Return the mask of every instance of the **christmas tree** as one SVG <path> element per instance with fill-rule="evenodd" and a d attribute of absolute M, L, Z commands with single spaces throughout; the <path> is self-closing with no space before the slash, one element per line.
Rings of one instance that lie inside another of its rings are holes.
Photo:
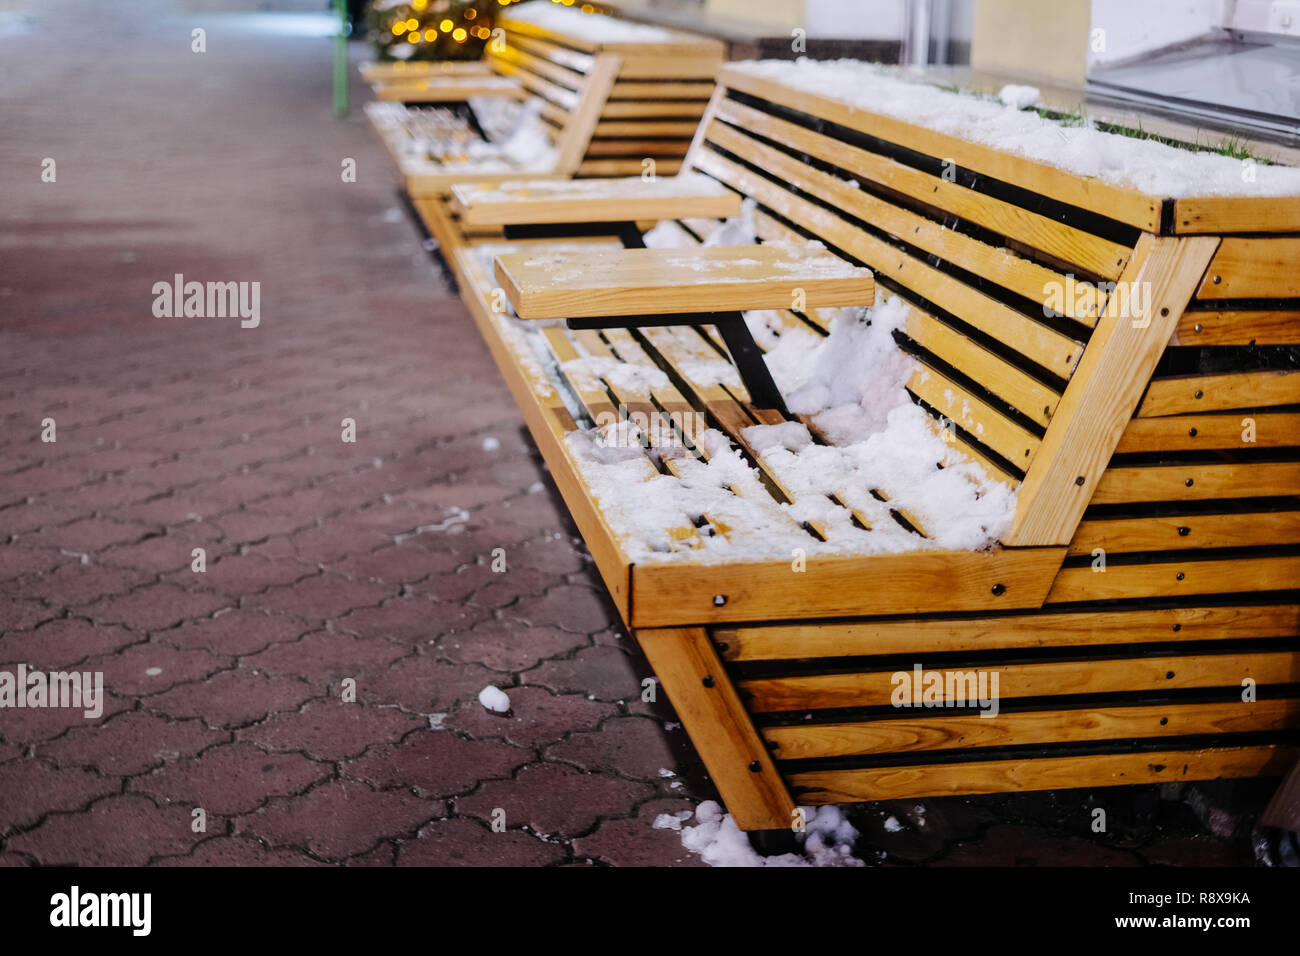
<path fill-rule="evenodd" d="M 367 23 L 381 59 L 428 60 L 460 60 L 481 58 L 484 46 L 491 37 L 497 15 L 519 0 L 374 0 Z"/>

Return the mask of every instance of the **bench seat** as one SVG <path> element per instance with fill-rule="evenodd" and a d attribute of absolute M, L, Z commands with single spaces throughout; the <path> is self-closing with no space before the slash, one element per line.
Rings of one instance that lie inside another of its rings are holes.
<path fill-rule="evenodd" d="M 645 215 L 646 244 L 689 249 L 746 223 L 760 243 L 815 243 L 875 275 L 878 322 L 892 315 L 891 339 L 913 365 L 900 380 L 928 433 L 906 432 L 975 506 L 1010 500 L 1009 520 L 982 540 L 951 544 L 953 513 L 924 498 L 922 478 L 873 470 L 870 456 L 838 483 L 790 460 L 810 452 L 840 466 L 846 449 L 824 417 L 755 406 L 711 325 L 580 328 L 514 317 L 506 287 L 511 256 L 618 257 L 626 236 L 507 239 L 508 217 L 471 223 L 466 189 L 415 205 L 460 280 L 465 301 L 514 396 L 609 590 L 742 830 L 785 829 L 801 804 L 1282 774 L 1295 759 L 1300 719 L 1300 394 L 1286 349 L 1300 345 L 1300 293 L 1286 264 L 1300 227 L 1300 204 L 1280 200 L 1262 228 L 1240 236 L 1232 203 L 1133 196 L 995 149 L 933 139 L 933 133 L 728 66 L 685 165 L 750 201 L 743 217 Z M 839 342 L 848 318 L 836 310 L 794 306 L 751 311 L 746 320 L 774 367 L 795 346 Z M 973 682 L 965 705 L 935 710 L 898 690 L 932 676 Z M 988 705 L 972 695 L 995 676 L 999 684 Z"/>

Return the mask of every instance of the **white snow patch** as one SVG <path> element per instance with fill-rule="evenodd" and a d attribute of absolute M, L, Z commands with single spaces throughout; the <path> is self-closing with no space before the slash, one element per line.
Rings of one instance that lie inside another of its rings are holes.
<path fill-rule="evenodd" d="M 997 99 L 1006 105 L 1022 110 L 1034 105 L 1040 98 L 1040 91 L 1037 87 L 1014 84 L 1006 84 L 997 94 Z"/>
<path fill-rule="evenodd" d="M 478 698 L 480 704 L 489 711 L 504 714 L 510 710 L 510 699 L 506 693 L 493 685 L 489 685 L 480 691 Z"/>
<path fill-rule="evenodd" d="M 911 78 L 899 69 L 853 60 L 815 61 L 803 58 L 793 62 L 778 60 L 750 61 L 727 66 L 872 113 L 883 114 L 944 134 L 985 145 L 1079 175 L 1138 190 L 1150 196 L 1175 198 L 1204 195 L 1271 196 L 1300 195 L 1300 167 L 1254 164 L 1252 178 L 1244 177 L 1244 161 L 1213 152 L 1197 152 L 1099 130 L 1090 124 L 1072 127 L 999 101 L 941 89 Z"/>
<path fill-rule="evenodd" d="M 500 449 L 500 443 L 498 439 L 492 436 L 488 436 L 483 439 L 482 444 L 483 451 L 488 452 L 494 452 Z"/>
<path fill-rule="evenodd" d="M 830 805 L 814 808 L 804 808 L 806 823 L 801 854 L 787 854 L 765 857 L 755 852 L 746 836 L 715 801 L 704 801 L 694 812 L 699 825 L 682 829 L 682 843 L 685 848 L 696 853 L 710 866 L 779 867 L 831 866 L 862 867 L 865 863 L 852 855 L 852 848 L 858 833 L 837 807 Z"/>

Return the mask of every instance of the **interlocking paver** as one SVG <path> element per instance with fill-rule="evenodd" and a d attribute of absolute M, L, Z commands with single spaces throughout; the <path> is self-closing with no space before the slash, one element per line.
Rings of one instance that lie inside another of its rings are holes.
<path fill-rule="evenodd" d="M 344 765 L 344 771 L 348 776 L 368 782 L 380 788 L 406 785 L 424 796 L 447 796 L 467 791 L 480 781 L 508 776 L 532 757 L 531 751 L 496 741 L 466 739 L 444 730 L 426 730 L 409 737 L 399 745 L 381 748 Z"/>
<path fill-rule="evenodd" d="M 429 800 L 401 791 L 376 792 L 362 782 L 331 781 L 302 796 L 273 800 L 267 807 L 236 819 L 236 834 L 259 837 L 274 847 L 301 847 L 325 860 L 338 860 L 370 849 L 379 841 L 404 835 L 419 828 L 424 822 L 445 816 L 445 804 L 439 800 Z"/>
<path fill-rule="evenodd" d="M 506 829 L 525 825 L 542 834 L 570 837 L 591 830 L 601 816 L 629 816 L 634 806 L 654 792 L 648 785 L 601 774 L 589 774 L 561 764 L 544 763 L 526 766 L 511 780 L 488 780 L 473 794 L 455 800 L 457 813 L 471 815 L 490 822 L 498 809 L 503 810 Z"/>
<path fill-rule="evenodd" d="M 75 727 L 57 739 L 38 745 L 35 750 L 39 756 L 47 757 L 61 766 L 90 766 L 107 775 L 133 775 L 181 758 L 193 756 L 203 749 L 229 739 L 229 733 L 206 727 L 200 720 L 170 720 L 142 711 L 125 711 L 100 725 Z"/>
<path fill-rule="evenodd" d="M 212 747 L 199 756 L 175 761 L 154 772 L 131 779 L 130 790 L 150 796 L 160 803 L 171 802 L 203 809 L 210 817 L 230 817 L 254 810 L 270 797 L 292 795 L 331 774 L 329 765 L 315 762 L 299 754 L 270 754 L 242 742 Z M 209 822 L 209 832 L 218 829 Z"/>
<path fill-rule="evenodd" d="M 460 818 L 436 821 L 421 829 L 415 840 L 402 840 L 397 856 L 397 866 L 541 866 L 558 862 L 566 858 L 563 845 L 546 842 L 533 835 L 515 829 L 496 832 L 474 820 Z"/>
<path fill-rule="evenodd" d="M 390 707 L 367 706 L 354 702 L 330 699 L 311 701 L 299 711 L 276 714 L 264 722 L 239 732 L 240 739 L 251 741 L 269 751 L 283 752 L 302 751 L 315 758 L 332 761 L 357 756 L 372 746 L 399 740 L 405 735 L 428 725 L 427 721 Z"/>

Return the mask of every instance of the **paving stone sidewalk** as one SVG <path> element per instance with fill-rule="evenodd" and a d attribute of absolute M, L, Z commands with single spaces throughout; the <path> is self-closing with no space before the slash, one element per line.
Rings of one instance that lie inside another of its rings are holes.
<path fill-rule="evenodd" d="M 397 203 L 385 157 L 357 111 L 341 122 L 330 115 L 329 41 L 271 31 L 254 19 L 182 16 L 160 0 L 115 12 L 71 54 L 50 24 L 72 6 L 42 5 L 30 33 L 0 39 L 7 103 L 0 173 L 0 669 L 102 671 L 108 698 L 96 719 L 68 709 L 0 710 L 0 864 L 699 865 L 674 832 L 651 824 L 714 794 L 669 705 L 639 699 L 649 668 L 626 636 L 474 327 Z M 854 811 L 869 863 L 1250 863 L 1249 819 L 1268 795 L 1244 788 L 1215 828 L 1210 803 L 1123 795 L 1114 835 L 1098 839 L 1086 827 L 1096 795 L 1034 795 L 874 806 Z M 153 286 L 179 274 L 191 280 L 260 282 L 260 325 L 245 329 L 236 318 L 155 318 Z M 488 683 L 510 692 L 512 714 L 489 715 L 476 698 Z M 190 52 L 190 25 L 207 25 L 207 54 Z M 41 181 L 43 158 L 57 161 L 56 182 Z M 342 182 L 343 160 L 356 160 L 357 182 Z M 344 442 L 345 418 L 355 421 L 356 442 Z M 490 829 L 502 810 L 507 832 Z"/>

